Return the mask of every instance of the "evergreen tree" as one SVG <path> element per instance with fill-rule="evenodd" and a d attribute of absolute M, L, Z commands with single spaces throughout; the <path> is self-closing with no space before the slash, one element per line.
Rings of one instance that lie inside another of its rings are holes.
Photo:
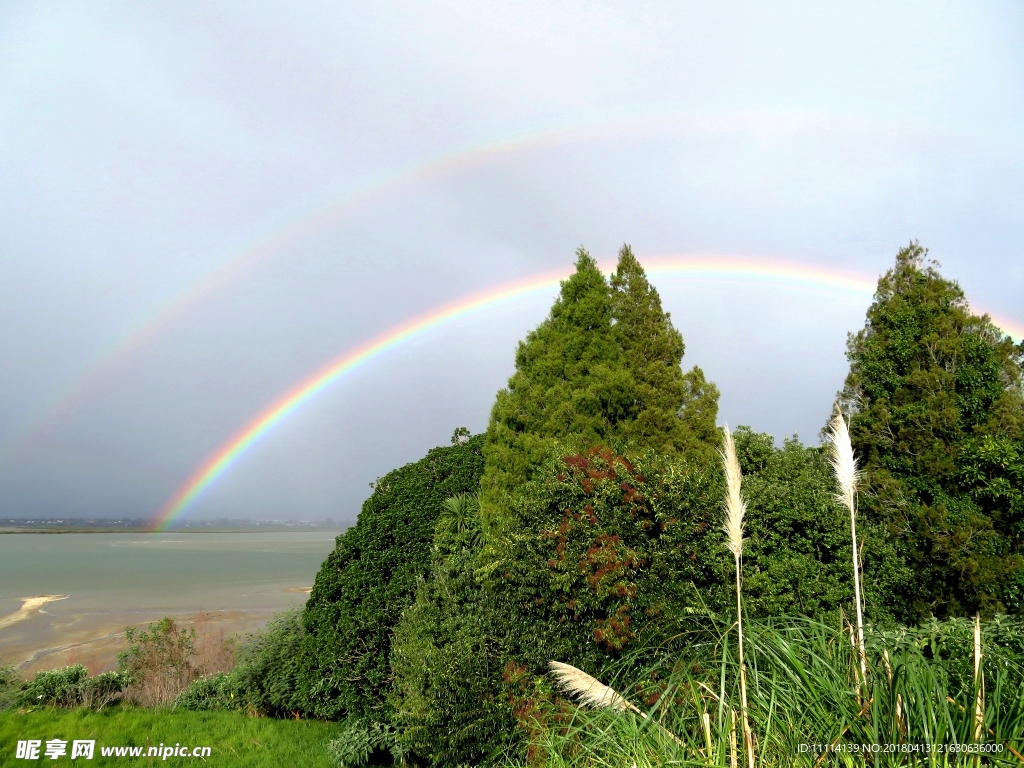
<path fill-rule="evenodd" d="M 673 327 L 669 313 L 663 311 L 658 292 L 648 281 L 640 264 L 627 244 L 620 252 L 617 268 L 610 281 L 614 337 L 619 351 L 619 366 L 628 379 L 628 394 L 617 413 L 612 414 L 624 440 L 666 453 L 695 453 L 698 458 L 712 459 L 720 438 L 716 423 L 718 390 L 706 381 L 702 371 L 696 367 L 684 374 L 680 366 L 686 348 L 681 333 Z"/>
<path fill-rule="evenodd" d="M 684 375 L 680 367 L 685 348 L 681 334 L 672 326 L 669 315 L 663 311 L 658 293 L 648 282 L 643 270 L 628 245 L 621 248 L 617 270 L 609 284 L 590 255 L 582 248 L 577 251 L 576 271 L 563 285 L 549 317 L 520 343 L 516 355 L 516 370 L 507 387 L 498 393 L 487 434 L 483 487 L 486 505 L 497 503 L 499 494 L 530 478 L 532 468 L 538 466 L 555 440 L 572 436 L 581 440 L 585 447 L 633 444 L 666 452 L 692 452 L 710 458 L 719 439 L 715 426 L 718 392 L 697 366 Z"/>
<path fill-rule="evenodd" d="M 987 318 L 972 314 L 960 286 L 942 277 L 919 244 L 913 243 L 898 253 L 895 266 L 880 279 L 864 329 L 849 338 L 847 355 L 852 365 L 841 396 L 852 412 L 851 437 L 863 464 L 866 484 L 861 502 L 866 520 L 898 544 L 902 573 L 893 600 L 907 606 L 906 619 L 1018 609 L 1024 549 L 1024 404 L 1021 367 L 1024 350 L 996 329 Z M 870 563 L 864 562 L 866 580 L 873 579 Z"/>
<path fill-rule="evenodd" d="M 577 251 L 576 271 L 563 285 L 547 319 L 518 345 L 515 372 L 496 400 L 486 438 L 480 508 L 474 542 L 453 549 L 440 526 L 430 578 L 419 585 L 414 605 L 404 616 L 396 636 L 394 709 L 413 750 L 436 766 L 457 763 L 490 764 L 515 728 L 529 722 L 534 690 L 550 653 L 594 667 L 618 653 L 642 632 L 699 601 L 694 580 L 706 585 L 710 548 L 699 548 L 693 541 L 717 529 L 704 520 L 716 514 L 719 495 L 698 493 L 718 481 L 718 471 L 706 471 L 720 438 L 715 427 L 718 392 L 697 367 L 685 375 L 680 367 L 685 346 L 631 250 L 625 245 L 610 283 L 584 249 Z M 638 467 L 650 468 L 657 476 L 648 485 Z M 691 507 L 685 521 L 675 519 L 681 507 Z M 638 466 L 620 454 L 640 456 Z M 564 529 L 564 542 L 551 531 Z"/>

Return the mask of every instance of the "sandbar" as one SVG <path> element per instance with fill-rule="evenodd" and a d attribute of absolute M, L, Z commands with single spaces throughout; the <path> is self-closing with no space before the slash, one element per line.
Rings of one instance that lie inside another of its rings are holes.
<path fill-rule="evenodd" d="M 46 595 L 21 598 L 23 602 L 22 606 L 19 610 L 2 617 L 0 617 L 0 630 L 29 618 L 34 613 L 40 610 L 46 603 L 58 600 L 68 599 L 68 595 Z"/>

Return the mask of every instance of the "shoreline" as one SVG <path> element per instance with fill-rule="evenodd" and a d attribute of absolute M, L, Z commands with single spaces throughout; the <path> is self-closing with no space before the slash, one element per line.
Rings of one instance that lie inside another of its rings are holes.
<path fill-rule="evenodd" d="M 349 529 L 320 529 L 312 528 L 304 529 L 284 528 L 247 528 L 225 529 L 174 529 L 167 531 L 158 531 L 147 528 L 98 528 L 20 529 L 0 528 L 0 535 L 35 534 L 110 534 L 114 533 L 145 534 L 232 534 L 259 533 L 325 533 L 340 534 L 344 533 Z"/>
<path fill-rule="evenodd" d="M 115 669 L 119 653 L 127 650 L 124 636 L 127 625 L 143 629 L 167 616 L 179 625 L 195 627 L 198 633 L 197 641 L 201 642 L 205 639 L 227 640 L 233 637 L 240 639 L 263 628 L 280 610 L 228 610 L 170 613 L 141 620 L 108 620 L 84 630 L 69 633 L 55 642 L 38 646 L 24 646 L 8 660 L 20 674 L 29 677 L 40 671 L 63 668 L 75 664 L 83 664 L 92 675 Z"/>

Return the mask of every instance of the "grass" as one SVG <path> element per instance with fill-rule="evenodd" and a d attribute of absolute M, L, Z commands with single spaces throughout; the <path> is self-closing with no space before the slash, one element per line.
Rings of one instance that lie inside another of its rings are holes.
<path fill-rule="evenodd" d="M 42 708 L 30 711 L 7 710 L 0 713 L 0 765 L 33 762 L 14 760 L 17 741 L 28 739 L 61 739 L 70 742 L 74 739 L 96 739 L 95 759 L 87 765 L 124 765 L 126 761 L 136 765 L 158 765 L 164 762 L 158 758 L 101 757 L 100 746 L 155 746 L 161 743 L 212 747 L 211 757 L 205 759 L 170 757 L 168 764 L 193 762 L 207 766 L 234 766 L 278 768 L 282 766 L 332 766 L 326 751 L 327 742 L 338 735 L 338 723 L 253 718 L 237 712 L 198 712 L 154 710 L 121 705 L 100 711 Z M 75 764 L 67 756 L 54 760 L 43 760 L 46 765 Z"/>
<path fill-rule="evenodd" d="M 976 738 L 974 682 L 927 655 L 914 643 L 897 643 L 879 633 L 866 633 L 867 687 L 859 686 L 861 657 L 853 629 L 829 626 L 809 619 L 791 618 L 751 623 L 745 627 L 748 700 L 757 766 L 939 766 L 976 764 L 974 757 L 936 751 L 954 744 L 988 743 L 1001 751 L 983 758 L 979 765 L 1024 765 L 1024 691 L 1020 685 L 1022 670 L 1007 660 L 987 667 L 981 740 Z M 731 627 L 695 629 L 679 639 L 672 653 L 649 648 L 643 655 L 652 660 L 642 676 L 611 680 L 612 686 L 643 705 L 645 717 L 606 708 L 592 710 L 570 707 L 548 712 L 534 731 L 533 755 L 545 755 L 545 765 L 579 768 L 650 768 L 669 765 L 732 766 L 737 737 L 740 702 L 737 655 Z M 880 751 L 869 755 L 840 752 L 823 757 L 808 744 L 847 751 L 877 744 Z"/>

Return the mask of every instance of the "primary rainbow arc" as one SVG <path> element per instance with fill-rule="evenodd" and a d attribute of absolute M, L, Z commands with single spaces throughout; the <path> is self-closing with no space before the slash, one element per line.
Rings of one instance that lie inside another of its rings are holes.
<path fill-rule="evenodd" d="M 245 425 L 203 462 L 175 492 L 152 519 L 150 525 L 155 530 L 165 529 L 258 441 L 292 413 L 346 375 L 402 344 L 443 325 L 539 291 L 554 288 L 570 274 L 570 270 L 561 270 L 502 285 L 455 301 L 415 317 L 348 351 L 290 388 Z M 764 280 L 776 283 L 801 285 L 809 288 L 838 290 L 870 297 L 877 285 L 874 278 L 842 270 L 792 262 L 731 256 L 653 257 L 643 260 L 647 274 L 671 274 L 710 278 Z M 1024 338 L 1024 324 L 993 317 L 995 324 L 1016 338 Z"/>

